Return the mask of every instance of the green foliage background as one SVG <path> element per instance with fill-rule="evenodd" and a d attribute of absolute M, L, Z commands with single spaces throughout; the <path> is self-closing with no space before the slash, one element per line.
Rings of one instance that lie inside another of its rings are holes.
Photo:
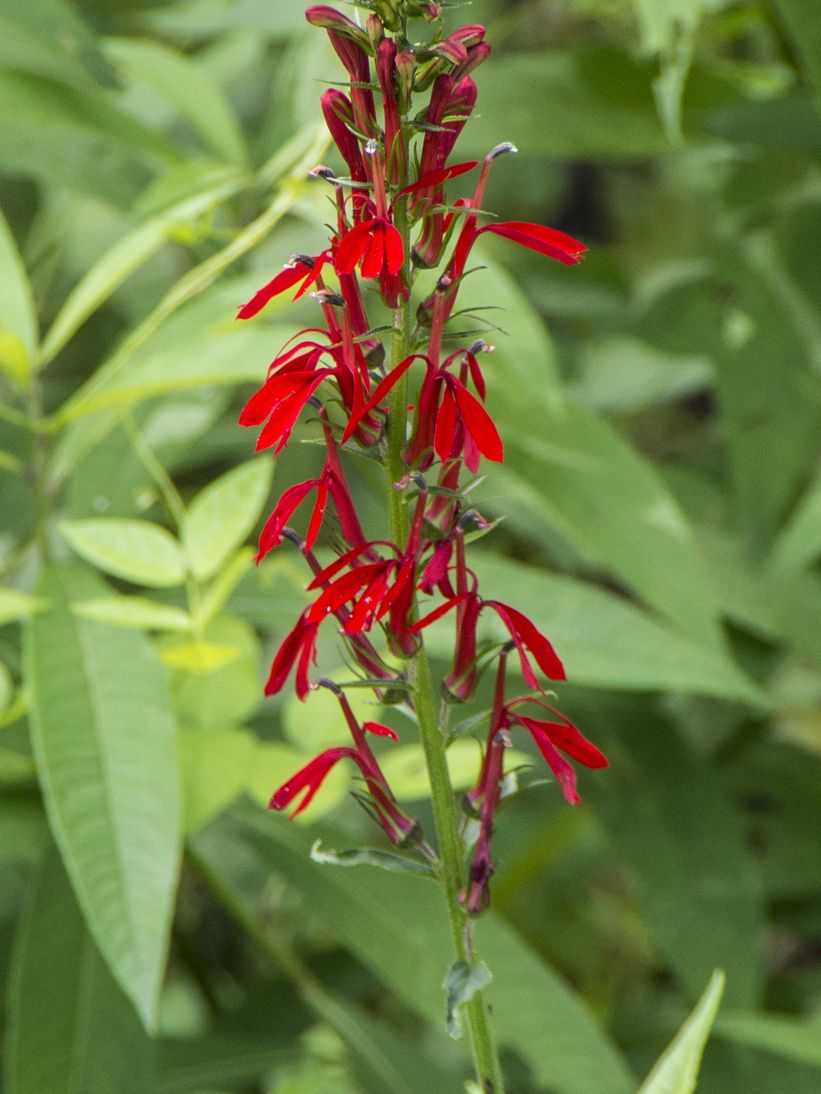
<path fill-rule="evenodd" d="M 450 957 L 437 895 L 427 882 L 363 866 L 347 870 L 309 860 L 312 841 L 339 849 L 375 840 L 336 773 L 301 825 L 259 809 L 279 782 L 340 733 L 319 697 L 260 701 L 267 661 L 303 604 L 304 573 L 286 546 L 255 570 L 248 545 L 274 494 L 311 471 L 317 449 L 296 443 L 272 468 L 234 421 L 245 395 L 311 308 L 270 307 L 264 321 L 235 325 L 234 310 L 294 252 L 320 249 L 326 196 L 304 173 L 329 154 L 319 125 L 318 90 L 339 75 L 324 36 L 304 25 L 301 0 L 26 0 L 0 0 L 0 704 L 0 958 L 4 1094 L 455 1093 L 467 1075 L 464 1048 L 445 1037 L 442 980 Z M 718 966 L 726 971 L 725 995 L 698 1081 L 704 1094 L 811 1094 L 821 1088 L 821 309 L 821 31 L 814 0 L 477 0 L 451 20 L 485 22 L 495 53 L 477 75 L 480 108 L 459 142 L 464 159 L 511 139 L 521 153 L 495 166 L 485 205 L 506 218 L 541 220 L 585 239 L 591 255 L 573 271 L 492 240 L 465 292 L 494 328 L 489 404 L 508 448 L 475 496 L 484 514 L 506 518 L 476 549 L 484 583 L 528 611 L 554 640 L 571 677 L 559 700 L 612 759 L 610 771 L 581 773 L 582 809 L 568 809 L 552 784 L 535 785 L 512 798 L 499 825 L 493 914 L 479 924 L 497 1030 L 513 1094 L 625 1094 L 636 1089 Z M 384 748 L 385 771 L 425 822 L 412 727 L 397 721 L 404 743 Z M 689 1062 L 641 1089 L 688 1091 L 713 994 L 684 1033 Z M 371 529 L 380 528 L 369 464 L 351 469 Z M 469 784 L 477 755 L 469 733 L 452 748 L 456 784 Z M 331 636 L 321 652 L 323 670 L 346 672 Z M 447 659 L 449 629 L 433 634 L 433 652 Z"/>

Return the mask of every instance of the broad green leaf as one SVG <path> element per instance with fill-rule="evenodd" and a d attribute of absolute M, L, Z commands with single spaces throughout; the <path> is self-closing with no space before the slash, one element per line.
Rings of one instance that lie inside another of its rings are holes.
<path fill-rule="evenodd" d="M 149 1090 L 151 1079 L 152 1046 L 132 1006 L 112 977 L 88 931 L 57 852 L 50 848 L 35 875 L 30 900 L 20 922 L 15 945 L 14 968 L 9 995 L 9 1027 L 6 1045 L 7 1094 L 120 1094 L 127 1090 Z"/>
<path fill-rule="evenodd" d="M 263 381 L 272 350 L 285 342 L 294 332 L 287 328 L 230 327 L 232 316 L 227 313 L 220 317 L 226 327 L 208 332 L 208 337 L 193 338 L 184 344 L 142 353 L 129 369 L 107 377 L 102 369 L 60 411 L 58 417 L 61 424 L 66 424 L 103 408 L 125 408 L 154 396 L 201 387 Z"/>
<path fill-rule="evenodd" d="M 44 340 L 41 356 L 42 363 L 50 362 L 94 311 L 133 273 L 169 241 L 172 229 L 195 220 L 241 187 L 243 181 L 234 175 L 222 171 L 205 189 L 136 227 L 111 247 L 82 278 L 68 296 L 54 320 Z"/>
<path fill-rule="evenodd" d="M 459 139 L 462 156 L 483 156 L 502 140 L 510 140 L 527 155 L 565 159 L 635 159 L 666 152 L 668 145 L 657 118 L 650 88 L 651 67 L 637 64 L 623 50 L 578 44 L 573 48 L 547 50 L 496 58 L 481 71 L 481 112 L 472 117 Z M 515 181 L 517 168 L 500 162 L 493 170 L 500 175 L 508 171 L 507 179 Z"/>
<path fill-rule="evenodd" d="M 216 660 L 210 667 L 207 650 L 201 650 L 202 657 L 198 659 L 198 648 L 191 649 L 191 643 L 181 643 L 170 636 L 162 638 L 159 643 L 162 656 L 170 653 L 170 663 L 177 661 L 181 670 L 172 675 L 172 687 L 180 721 L 186 727 L 210 730 L 223 730 L 241 723 L 256 711 L 263 699 L 261 678 L 259 668 L 261 656 L 260 643 L 252 628 L 243 620 L 227 615 L 218 617 L 211 621 L 205 631 L 205 645 L 213 647 Z M 230 652 L 230 656 L 219 666 L 220 651 Z M 205 672 L 192 671 L 192 663 L 195 670 L 203 664 L 208 668 Z"/>
<path fill-rule="evenodd" d="M 246 788 L 251 778 L 256 761 L 256 741 L 252 734 L 243 730 L 212 731 L 189 730 L 182 732 L 180 740 L 185 833 L 194 832 L 208 822 Z"/>
<path fill-rule="evenodd" d="M 64 521 L 60 526 L 62 535 L 77 554 L 90 563 L 108 573 L 134 583 L 159 588 L 176 586 L 184 583 L 185 575 L 183 552 L 174 537 L 165 529 L 148 521 L 101 517 L 84 520 Z"/>
<path fill-rule="evenodd" d="M 66 0 L 32 0 L 23 7 L 12 0 L 0 0 L 0 65 L 45 76 L 71 84 L 83 85 L 93 81 L 111 85 L 115 82 L 113 71 L 100 50 L 94 34 Z"/>
<path fill-rule="evenodd" d="M 759 705 L 765 701 L 762 693 L 724 656 L 689 639 L 652 618 L 626 600 L 593 585 L 477 551 L 471 563 L 479 576 L 484 597 L 501 599 L 529 615 L 553 643 L 573 684 L 629 690 L 655 690 L 687 692 L 737 699 Z M 428 628 L 431 651 L 445 659 L 453 656 L 453 621 L 447 619 Z M 504 640 L 508 633 L 492 617 L 482 621 L 482 632 Z"/>
<path fill-rule="evenodd" d="M 610 760 L 610 769 L 597 778 L 585 779 L 585 799 L 596 807 L 616 853 L 622 856 L 629 868 L 647 928 L 665 958 L 693 997 L 720 960 L 727 973 L 727 1000 L 738 1006 L 754 1006 L 760 997 L 762 969 L 750 956 L 757 952 L 763 938 L 765 919 L 762 885 L 758 868 L 746 844 L 740 816 L 735 812 L 712 765 L 689 748 L 671 725 L 658 717 L 646 703 L 623 702 L 618 715 L 610 708 L 611 733 L 602 725 L 594 736 Z M 583 724 L 593 728 L 597 709 L 582 702 Z"/>
<path fill-rule="evenodd" d="M 15 620 L 30 618 L 32 614 L 40 610 L 45 606 L 43 600 L 12 587 L 0 587 L 0 626 Z"/>
<path fill-rule="evenodd" d="M 31 290 L 24 266 L 8 223 L 0 211 L 0 372 L 4 371 L 19 384 L 26 384 L 30 367 L 35 355 L 38 337 L 36 315 Z"/>
<path fill-rule="evenodd" d="M 99 596 L 103 589 L 93 575 L 70 568 L 46 570 L 38 590 L 51 606 L 30 623 L 25 638 L 25 681 L 31 700 L 32 741 L 49 820 L 90 931 L 115 976 L 149 1028 L 153 1025 L 165 959 L 180 856 L 181 811 L 175 729 L 166 679 L 147 640 L 138 633 L 75 616 L 71 603 Z"/>
<path fill-rule="evenodd" d="M 247 158 L 244 138 L 235 116 L 223 96 L 217 84 L 212 81 L 203 67 L 194 60 L 160 42 L 134 38 L 109 38 L 105 45 L 106 54 L 121 74 L 125 73 L 132 80 L 146 83 L 166 99 L 196 128 L 218 158 L 237 164 L 244 164 Z"/>
<path fill-rule="evenodd" d="M 13 679 L 8 669 L 4 663 L 0 660 L 0 714 L 5 713 L 12 699 L 14 688 Z"/>
<path fill-rule="evenodd" d="M 132 629 L 164 631 L 190 631 L 192 624 L 191 617 L 184 611 L 169 605 L 159 604 L 146 598 L 134 596 L 108 596 L 81 601 L 73 605 L 74 612 L 81 617 Z"/>
<path fill-rule="evenodd" d="M 178 151 L 158 134 L 117 109 L 97 91 L 61 86 L 58 95 L 52 82 L 26 74 L 0 69 L 0 136 L 4 149 L 5 170 L 32 175 L 43 184 L 50 186 L 58 179 L 62 185 L 99 197 L 121 208 L 128 207 L 155 170 L 178 160 Z"/>
<path fill-rule="evenodd" d="M 533 541 L 563 536 L 588 562 L 614 575 L 682 631 L 717 651 L 723 644 L 718 625 L 718 600 L 689 525 L 670 492 L 651 463 L 637 454 L 608 424 L 585 409 L 568 403 L 557 408 L 531 398 L 531 411 L 539 414 L 539 432 L 516 428 L 521 409 L 518 394 L 513 390 L 505 397 L 501 391 L 496 397 L 506 444 L 506 464 L 492 471 L 488 481 L 491 495 L 499 490 L 507 519 Z"/>
<path fill-rule="evenodd" d="M 387 780 L 399 801 L 416 801 L 428 798 L 430 794 L 430 786 L 423 749 L 420 744 L 408 744 L 386 751 L 380 758 L 380 764 Z M 457 792 L 465 791 L 475 783 L 479 771 L 481 756 L 480 749 L 476 741 L 466 738 L 453 741 L 449 746 L 446 755 L 453 789 Z M 507 770 L 531 764 L 531 759 L 527 754 L 514 750 L 507 750 L 505 764 Z M 486 732 L 486 722 L 477 733 Z"/>
<path fill-rule="evenodd" d="M 305 7 L 302 0 L 279 0 L 275 11 L 266 0 L 240 0 L 228 6 L 218 0 L 177 0 L 173 7 L 147 8 L 141 16 L 145 23 L 163 34 L 197 40 L 232 31 L 248 30 L 272 40 L 289 36 L 303 28 Z"/>
<path fill-rule="evenodd" d="M 206 676 L 234 662 L 240 655 L 240 650 L 235 646 L 202 640 L 167 643 L 161 651 L 161 660 L 168 666 L 186 673 Z"/>
<path fill-rule="evenodd" d="M 734 247 L 723 243 L 715 258 L 715 273 L 722 283 L 734 286 L 731 313 L 725 317 L 725 340 L 716 358 L 717 392 L 728 450 L 728 466 L 733 488 L 733 510 L 744 537 L 743 543 L 751 557 L 760 557 L 771 546 L 786 512 L 817 454 L 821 412 L 812 358 L 783 287 L 787 277 L 776 265 L 777 257 L 765 247 Z M 774 359 L 781 363 L 777 371 L 771 366 Z"/>
<path fill-rule="evenodd" d="M 212 873 L 233 888 L 244 883 L 262 887 L 272 868 L 285 876 L 301 894 L 314 914 L 414 1011 L 442 1029 L 446 1013 L 442 980 L 454 960 L 441 895 L 434 884 L 368 867 L 355 871 L 322 868 L 309 859 L 310 838 L 281 819 L 237 807 L 192 840 L 195 851 Z M 500 1048 L 513 1050 L 529 1067 L 534 1082 L 563 1094 L 629 1094 L 635 1087 L 623 1062 L 580 1002 L 505 923 L 491 915 L 477 922 L 479 951 L 496 978 L 488 993 Z M 322 834 L 334 846 L 341 842 L 337 833 Z"/>
<path fill-rule="evenodd" d="M 273 460 L 263 457 L 245 463 L 233 469 L 211 483 L 200 492 L 188 508 L 183 533 L 183 537 L 190 567 L 196 578 L 203 579 L 210 578 L 223 567 L 232 551 L 243 543 L 257 523 L 263 505 L 270 491 L 273 474 Z"/>
<path fill-rule="evenodd" d="M 693 1094 L 696 1087 L 702 1055 L 721 1001 L 725 980 L 723 972 L 715 971 L 699 1002 L 640 1088 L 638 1094 Z"/>
<path fill-rule="evenodd" d="M 715 1035 L 728 1041 L 767 1051 L 816 1068 L 821 1068 L 821 1024 L 817 1018 L 799 1019 L 763 1014 L 732 1012 L 722 1016 L 716 1024 Z"/>
<path fill-rule="evenodd" d="M 786 27 L 792 44 L 808 76 L 816 95 L 821 94 L 821 26 L 817 17 L 818 11 L 813 0 L 774 0 L 774 7 Z"/>

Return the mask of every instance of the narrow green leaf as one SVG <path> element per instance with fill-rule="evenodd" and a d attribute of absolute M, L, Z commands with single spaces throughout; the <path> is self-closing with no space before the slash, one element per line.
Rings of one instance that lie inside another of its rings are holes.
<path fill-rule="evenodd" d="M 434 872 L 430 866 L 424 863 L 392 853 L 370 848 L 351 849 L 340 852 L 332 850 L 321 850 L 321 840 L 316 840 L 310 849 L 310 858 L 320 864 L 348 867 L 362 865 L 371 865 L 392 872 L 408 873 L 434 876 Z"/>
<path fill-rule="evenodd" d="M 94 81 L 110 85 L 115 83 L 114 73 L 101 52 L 93 32 L 66 0 L 32 0 L 23 7 L 12 0 L 0 0 L 0 65 L 80 86 Z"/>
<path fill-rule="evenodd" d="M 695 1091 L 703 1052 L 721 1001 L 725 980 L 723 972 L 716 970 L 700 1000 L 659 1060 L 639 1090 L 638 1094 L 691 1094 Z"/>
<path fill-rule="evenodd" d="M 218 877 L 227 877 L 232 885 L 263 887 L 273 868 L 284 875 L 302 894 L 314 914 L 381 979 L 387 982 L 404 1002 L 439 1028 L 442 1023 L 442 977 L 454 960 L 441 895 L 436 886 L 402 875 L 371 868 L 365 885 L 358 871 L 322 869 L 309 859 L 310 836 L 280 818 L 236 806 L 193 840 L 195 851 Z M 619 1055 L 579 1001 L 505 923 L 491 915 L 477 923 L 479 951 L 496 977 L 488 993 L 500 1046 L 509 1048 L 529 1064 L 534 1082 L 566 1094 L 630 1094 L 636 1087 Z M 322 836 L 337 844 L 339 835 L 330 831 Z"/>
<path fill-rule="evenodd" d="M 715 1036 L 739 1044 L 773 1053 L 799 1063 L 821 1068 L 821 1024 L 818 1019 L 798 1019 L 762 1014 L 733 1012 L 723 1015 L 716 1023 Z"/>
<path fill-rule="evenodd" d="M 41 355 L 41 362 L 46 365 L 53 359 L 94 311 L 133 273 L 169 241 L 171 228 L 192 222 L 242 187 L 242 180 L 234 174 L 223 171 L 201 192 L 173 206 L 127 233 L 104 254 L 88 271 L 70 293 L 57 314 L 44 340 Z"/>
<path fill-rule="evenodd" d="M 14 237 L 6 220 L 0 211 L 0 371 L 5 371 L 19 384 L 24 384 L 27 380 L 29 368 L 35 356 L 38 338 L 36 312 L 28 279 Z"/>
<path fill-rule="evenodd" d="M 211 483 L 198 494 L 188 509 L 183 536 L 191 570 L 198 579 L 206 579 L 217 573 L 234 550 L 243 543 L 257 522 L 263 505 L 269 494 L 273 475 L 273 460 L 264 458 L 249 461 L 233 469 Z"/>
<path fill-rule="evenodd" d="M 590 584 L 563 577 L 478 551 L 473 563 L 485 597 L 499 597 L 528 614 L 554 644 L 572 683 L 625 690 L 667 690 L 738 699 L 761 706 L 766 702 L 761 692 L 741 673 L 727 657 L 680 634 L 642 612 L 624 599 Z M 444 658 L 452 657 L 452 621 L 445 620 L 428 628 L 431 651 Z M 492 619 L 482 622 L 483 633 L 504 639 L 508 633 Z"/>
<path fill-rule="evenodd" d="M 146 83 L 171 103 L 185 119 L 191 122 L 218 157 L 232 163 L 245 164 L 247 152 L 243 135 L 236 118 L 218 86 L 203 67 L 194 60 L 164 44 L 151 40 L 132 38 L 109 38 L 105 45 L 106 52 L 122 75 L 123 71 L 133 81 Z"/>
<path fill-rule="evenodd" d="M 30 618 L 32 614 L 40 610 L 45 606 L 43 600 L 11 587 L 0 587 L 0 626 L 11 621 Z"/>
<path fill-rule="evenodd" d="M 778 536 L 768 560 L 769 569 L 779 573 L 788 573 L 804 569 L 812 564 L 821 554 L 821 474 L 818 474 L 806 491 L 789 520 Z"/>
<path fill-rule="evenodd" d="M 61 533 L 74 551 L 88 562 L 113 575 L 135 583 L 153 587 L 170 587 L 182 584 L 185 578 L 183 554 L 179 544 L 166 529 L 146 521 L 102 517 L 73 521 L 64 521 L 60 526 Z"/>
<path fill-rule="evenodd" d="M 82 601 L 73 606 L 74 613 L 81 617 L 132 629 L 164 631 L 191 631 L 192 619 L 184 610 L 168 605 L 159 604 L 148 599 L 135 596 L 107 596 Z"/>
<path fill-rule="evenodd" d="M 147 1027 L 154 1025 L 158 993 L 164 966 L 180 856 L 181 811 L 175 730 L 166 680 L 146 639 L 138 633 L 75 616 L 71 603 L 101 595 L 101 585 L 92 575 L 69 568 L 46 570 L 38 591 L 49 600 L 50 608 L 32 620 L 25 635 L 24 662 L 26 687 L 30 696 L 32 741 L 49 819 L 88 926 L 116 979 L 134 1003 Z"/>
<path fill-rule="evenodd" d="M 521 411 L 516 390 L 496 395 L 506 446 L 505 466 L 493 470 L 488 485 L 503 496 L 508 520 L 534 541 L 563 536 L 581 555 L 584 560 L 612 574 L 684 632 L 718 650 L 723 644 L 718 622 L 718 601 L 687 521 L 657 470 L 621 438 L 614 428 L 585 408 L 568 404 L 557 407 L 538 401 L 539 433 L 523 430 L 516 425 Z"/>
<path fill-rule="evenodd" d="M 152 1046 L 131 1004 L 112 977 L 87 929 L 58 855 L 52 848 L 43 858 L 34 879 L 30 900 L 18 926 L 9 996 L 9 1024 L 6 1045 L 6 1094 L 123 1094 L 125 1090 L 144 1091 L 151 1089 Z"/>
<path fill-rule="evenodd" d="M 465 960 L 458 960 L 449 968 L 443 985 L 446 993 L 446 1023 L 449 1035 L 456 1040 L 462 1039 L 463 1033 L 459 1007 L 472 999 L 476 993 L 481 991 L 491 983 L 493 978 L 487 966 L 483 963 L 472 966 Z"/>

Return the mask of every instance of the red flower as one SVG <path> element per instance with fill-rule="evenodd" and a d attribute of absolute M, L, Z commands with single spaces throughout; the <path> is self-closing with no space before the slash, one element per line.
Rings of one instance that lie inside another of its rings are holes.
<path fill-rule="evenodd" d="M 296 693 L 300 699 L 304 699 L 312 687 L 308 677 L 309 668 L 316 660 L 316 647 L 318 628 L 318 623 L 309 619 L 307 611 L 304 611 L 294 627 L 283 640 L 274 658 L 264 693 L 268 696 L 278 693 L 282 688 L 292 669 L 296 664 Z"/>
<path fill-rule="evenodd" d="M 324 263 L 330 258 L 330 252 L 326 250 L 317 256 L 294 255 L 279 274 L 256 292 L 252 298 L 239 309 L 237 318 L 245 320 L 254 316 L 274 297 L 287 290 L 301 280 L 302 284 L 293 299 L 295 300 L 303 295 L 309 287 L 320 279 Z"/>
<path fill-rule="evenodd" d="M 338 272 L 349 275 L 361 260 L 360 270 L 362 277 L 367 279 L 380 277 L 386 274 L 396 276 L 401 269 L 404 261 L 404 251 L 401 234 L 386 217 L 377 216 L 360 222 L 343 235 L 336 248 L 335 265 Z"/>

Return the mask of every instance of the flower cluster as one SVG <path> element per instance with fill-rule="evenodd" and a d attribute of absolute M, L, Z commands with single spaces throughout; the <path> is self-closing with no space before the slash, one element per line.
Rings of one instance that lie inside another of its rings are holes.
<path fill-rule="evenodd" d="M 341 687 L 313 675 L 319 629 L 333 616 L 352 663 L 382 699 L 400 693 L 413 706 L 414 664 L 426 627 L 449 613 L 455 624 L 454 656 L 441 688 L 448 702 L 464 702 L 474 694 L 482 669 L 497 658 L 496 692 L 480 774 L 464 805 L 478 823 L 479 835 L 462 903 L 474 915 L 488 904 L 491 834 L 503 784 L 504 751 L 512 728 L 529 731 L 570 803 L 579 802 L 574 770 L 562 753 L 591 768 L 606 765 L 605 758 L 568 719 L 548 705 L 540 679 L 564 680 L 564 667 L 548 638 L 518 608 L 480 595 L 478 577 L 467 565 L 465 543 L 470 529 L 488 525 L 465 501 L 464 478 L 477 473 L 481 460 L 502 461 L 503 442 L 488 410 L 480 356 L 493 348 L 481 340 L 444 352 L 456 335 L 449 323 L 476 239 L 489 232 L 571 266 L 580 260 L 584 245 L 557 230 L 521 221 L 480 223 L 484 190 L 494 160 L 516 149 L 502 143 L 480 162 L 447 163 L 477 100 L 472 72 L 490 53 L 481 25 L 467 25 L 444 37 L 437 3 L 372 0 L 364 28 L 330 6 L 317 5 L 305 12 L 309 23 L 325 29 L 349 79 L 321 96 L 322 113 L 347 174 L 319 166 L 311 173 L 331 186 L 336 220 L 328 247 L 317 255 L 296 254 L 238 313 L 248 320 L 280 293 L 312 294 L 323 324 L 302 331 L 281 349 L 268 369 L 267 379 L 242 410 L 241 424 L 261 427 L 256 447 L 280 453 L 306 407 L 319 417 L 327 454 L 320 475 L 286 489 L 261 533 L 257 562 L 287 538 L 299 546 L 313 575 L 307 587 L 314 597 L 275 653 L 265 694 L 278 694 L 292 674 L 300 700 L 319 685 L 334 688 L 354 745 L 323 751 L 272 795 L 271 807 L 305 809 L 336 762 L 348 758 L 358 767 L 365 789 L 361 797 L 393 843 L 428 851 L 416 822 L 401 811 L 368 743 L 368 733 L 396 738 L 394 732 L 376 722 L 358 723 Z M 369 539 L 361 525 L 339 454 L 352 447 L 368 450 L 383 462 L 402 500 L 388 540 Z M 335 560 L 323 566 L 313 550 L 331 502 L 341 531 Z M 366 314 L 366 287 L 394 312 L 394 326 L 385 342 Z M 489 611 L 502 623 L 510 641 L 481 653 L 480 624 Z M 410 300 L 416 273 L 425 268 L 441 268 L 439 279 L 411 316 Z M 505 692 L 506 658 L 515 651 L 529 693 L 511 698 Z M 407 36 L 407 17 L 416 15 L 435 25 L 433 42 L 414 45 Z M 472 195 L 447 204 L 446 184 L 479 168 Z M 314 502 L 303 537 L 289 528 L 289 521 L 309 496 Z M 421 109 L 415 97 L 430 92 Z"/>

